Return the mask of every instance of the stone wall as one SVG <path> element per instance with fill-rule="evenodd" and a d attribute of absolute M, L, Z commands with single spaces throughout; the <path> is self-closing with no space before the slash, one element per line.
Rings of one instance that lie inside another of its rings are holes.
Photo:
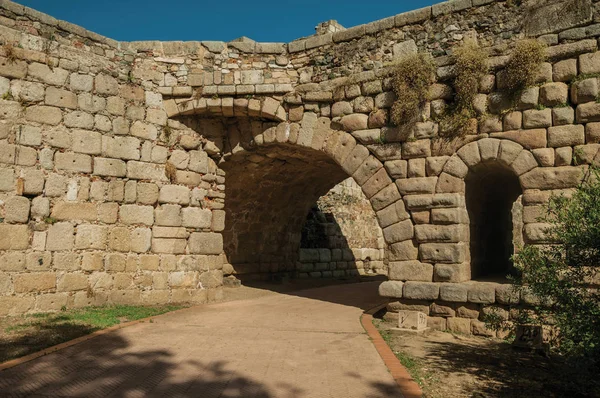
<path fill-rule="evenodd" d="M 382 232 L 369 202 L 365 197 L 360 187 L 350 178 L 337 185 L 317 201 L 309 213 L 302 230 L 301 245 L 299 254 L 298 277 L 341 277 L 374 274 L 387 274 L 385 259 L 385 244 Z"/>
<path fill-rule="evenodd" d="M 349 29 L 320 29 L 320 34 L 288 43 L 257 43 L 244 37 L 232 42 L 117 42 L 8 1 L 0 1 L 0 174 L 2 213 L 0 227 L 0 314 L 10 314 L 108 302 L 164 302 L 218 299 L 223 274 L 296 273 L 303 224 L 312 205 L 338 183 L 352 176 L 376 213 L 386 246 L 384 258 L 390 280 L 381 286 L 381 295 L 391 298 L 390 312 L 414 305 L 431 315 L 431 324 L 449 328 L 462 306 L 480 309 L 487 304 L 516 305 L 517 299 L 505 297 L 505 285 L 472 278 L 473 258 L 484 270 L 488 250 L 499 250 L 471 234 L 489 224 L 481 220 L 493 206 L 483 206 L 474 214 L 473 198 L 484 197 L 476 182 L 507 181 L 522 205 L 522 233 L 525 244 L 544 244 L 544 226 L 536 219 L 550 194 L 574 188 L 599 149 L 600 113 L 598 99 L 600 2 L 586 0 L 531 2 L 516 6 L 513 1 L 459 0 L 440 4 Z M 452 98 L 452 46 L 472 37 L 489 50 L 490 74 L 483 79 L 474 105 L 480 116 L 473 134 L 450 141 L 440 139 L 436 116 Z M 437 65 L 437 78 L 419 123 L 394 127 L 389 121 L 389 109 L 396 98 L 390 87 L 394 61 L 417 51 L 432 53 Z M 509 110 L 503 94 L 502 70 L 516 41 L 531 36 L 549 45 L 547 62 L 540 67 L 538 85 L 524 91 L 515 108 Z M 572 153 L 580 151 L 580 164 L 573 164 Z M 514 198 L 506 197 L 500 208 L 506 209 Z M 501 249 L 511 248 L 508 234 Z M 507 222 L 508 213 L 492 222 Z"/>

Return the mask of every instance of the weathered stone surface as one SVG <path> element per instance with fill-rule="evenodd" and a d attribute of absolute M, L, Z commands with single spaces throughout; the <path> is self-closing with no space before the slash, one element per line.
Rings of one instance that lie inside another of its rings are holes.
<path fill-rule="evenodd" d="M 563 166 L 564 167 L 544 168 L 537 168 L 520 176 L 521 183 L 524 188 L 531 189 L 560 189 L 576 187 L 580 182 L 584 172 L 581 168 L 577 167 Z"/>
<path fill-rule="evenodd" d="M 415 237 L 420 242 L 440 242 L 457 243 L 465 240 L 467 235 L 467 228 L 462 225 L 417 225 L 415 228 Z"/>
<path fill-rule="evenodd" d="M 461 243 L 456 244 L 452 243 L 447 244 L 445 243 L 428 243 L 419 245 L 419 252 L 421 261 L 432 263 L 448 263 L 452 264 L 461 263 L 467 260 L 468 256 L 468 248 L 465 244 Z"/>
<path fill-rule="evenodd" d="M 459 302 L 463 303 L 467 301 L 468 295 L 468 288 L 465 284 L 451 283 L 441 283 L 440 286 L 440 299 L 444 301 L 451 302 Z"/>
<path fill-rule="evenodd" d="M 495 297 L 496 293 L 495 286 L 496 285 L 490 284 L 479 283 L 481 284 L 473 284 L 469 286 L 468 295 L 468 301 L 472 303 L 486 304 L 490 304 L 495 302 Z"/>
<path fill-rule="evenodd" d="M 548 130 L 548 146 L 552 147 L 556 147 L 571 146 L 581 145 L 585 143 L 585 131 L 584 126 L 580 125 L 563 125 L 565 126 L 550 127 Z"/>
<path fill-rule="evenodd" d="M 379 287 L 379 295 L 383 297 L 398 298 L 402 298 L 403 291 L 403 287 L 404 283 L 399 281 L 384 281 Z"/>
<path fill-rule="evenodd" d="M 213 233 L 196 232 L 191 234 L 189 241 L 189 247 L 190 253 L 199 254 L 220 254 L 223 250 L 223 239 L 221 234 Z"/>
<path fill-rule="evenodd" d="M 404 298 L 420 300 L 436 300 L 439 296 L 439 285 L 435 283 L 415 282 L 409 281 L 404 284 L 404 288 L 403 292 Z"/>
<path fill-rule="evenodd" d="M 418 261 L 399 261 L 389 263 L 389 277 L 391 280 L 410 281 L 424 281 L 429 282 L 433 280 L 433 266 L 430 264 L 422 263 Z"/>

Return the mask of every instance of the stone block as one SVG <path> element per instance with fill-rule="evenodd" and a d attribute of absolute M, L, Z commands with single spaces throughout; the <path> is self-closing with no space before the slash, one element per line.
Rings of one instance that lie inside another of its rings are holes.
<path fill-rule="evenodd" d="M 576 122 L 579 123 L 597 122 L 600 121 L 600 103 L 592 102 L 587 103 L 578 105 L 576 111 Z"/>
<path fill-rule="evenodd" d="M 556 82 L 554 83 L 548 83 L 544 85 L 540 88 L 540 103 L 545 106 L 550 107 L 566 104 L 568 100 L 569 89 L 566 83 Z"/>
<path fill-rule="evenodd" d="M 431 282 L 433 279 L 433 266 L 430 264 L 422 263 L 418 261 L 401 261 L 397 262 L 390 262 L 388 266 L 389 268 L 389 277 L 391 280 L 408 281 L 418 281 Z"/>
<path fill-rule="evenodd" d="M 42 137 L 41 128 L 33 126 L 26 125 L 21 127 L 20 128 L 20 132 L 17 136 L 17 143 L 22 145 L 33 146 L 37 146 L 41 145 L 42 141 Z"/>
<path fill-rule="evenodd" d="M 81 267 L 81 257 L 76 253 L 62 251 L 64 252 L 53 253 L 53 259 L 52 264 L 54 269 L 58 270 L 71 271 L 79 270 Z"/>
<path fill-rule="evenodd" d="M 181 206 L 172 204 L 163 204 L 155 209 L 155 213 L 156 225 L 165 226 L 182 226 L 181 210 Z"/>
<path fill-rule="evenodd" d="M 402 158 L 407 159 L 423 157 L 431 157 L 431 143 L 429 139 L 423 139 L 410 142 L 402 142 Z"/>
<path fill-rule="evenodd" d="M 409 281 L 404 284 L 403 297 L 407 299 L 424 300 L 436 300 L 439 296 L 439 284 L 434 283 L 420 282 Z"/>
<path fill-rule="evenodd" d="M 30 202 L 27 198 L 20 196 L 12 196 L 5 200 L 4 206 L 5 214 L 5 221 L 11 223 L 27 223 L 29 219 L 30 209 Z"/>
<path fill-rule="evenodd" d="M 404 261 L 417 260 L 418 256 L 418 250 L 415 244 L 412 240 L 407 240 L 402 242 L 398 242 L 390 245 L 388 255 L 390 261 Z"/>
<path fill-rule="evenodd" d="M 600 52 L 595 52 L 591 53 L 583 54 L 579 56 L 579 74 L 593 74 L 600 73 Z"/>
<path fill-rule="evenodd" d="M 196 232 L 192 233 L 189 239 L 189 249 L 190 253 L 197 254 L 220 254 L 223 250 L 223 238 L 221 234 L 215 233 Z"/>
<path fill-rule="evenodd" d="M 182 224 L 184 227 L 199 228 L 210 228 L 212 219 L 212 213 L 209 209 L 205 209 L 188 207 L 182 209 Z"/>
<path fill-rule="evenodd" d="M 438 179 L 437 177 L 424 177 L 418 178 L 397 179 L 396 184 L 401 195 L 423 194 L 434 193 Z"/>
<path fill-rule="evenodd" d="M 127 224 L 141 224 L 149 226 L 152 226 L 154 222 L 154 208 L 151 206 L 129 205 L 121 205 L 119 211 L 119 218 L 122 223 Z"/>
<path fill-rule="evenodd" d="M 73 109 L 77 109 L 78 103 L 77 95 L 70 91 L 53 87 L 49 87 L 46 89 L 45 100 L 45 105 L 60 107 Z"/>
<path fill-rule="evenodd" d="M 548 147 L 560 147 L 581 145 L 585 143 L 585 129 L 583 125 L 566 125 L 562 126 L 550 127 L 548 130 Z"/>
<path fill-rule="evenodd" d="M 444 242 L 449 243 L 456 243 L 464 241 L 467 239 L 467 227 L 460 225 L 417 225 L 415 228 L 415 236 L 417 241 L 426 243 L 427 242 L 440 243 Z"/>
<path fill-rule="evenodd" d="M 75 249 L 97 249 L 102 250 L 106 249 L 107 237 L 107 227 L 98 225 L 90 225 L 82 224 L 77 227 L 77 231 L 75 237 Z"/>
<path fill-rule="evenodd" d="M 131 179 L 147 180 L 162 181 L 169 181 L 165 173 L 165 166 L 161 164 L 156 164 L 152 163 L 133 161 L 127 161 L 127 177 Z"/>
<path fill-rule="evenodd" d="M 468 247 L 463 243 L 425 243 L 420 245 L 419 246 L 419 252 L 421 261 L 433 263 L 444 263 L 455 264 L 467 261 L 468 257 Z"/>
<path fill-rule="evenodd" d="M 407 311 L 403 310 L 398 312 L 399 320 L 398 327 L 401 329 L 406 329 L 408 330 L 421 331 L 427 328 L 427 316 L 425 313 L 414 311 Z"/>
<path fill-rule="evenodd" d="M 514 288 L 513 285 L 504 284 L 502 285 L 496 285 L 496 302 L 500 304 L 510 305 L 514 305 L 519 303 L 520 299 L 520 295 L 519 291 Z"/>
<path fill-rule="evenodd" d="M 566 125 L 573 124 L 575 119 L 575 110 L 570 106 L 566 107 L 553 108 L 552 111 L 553 122 L 554 126 Z"/>
<path fill-rule="evenodd" d="M 187 243 L 187 239 L 172 239 L 152 238 L 152 252 L 156 253 L 173 254 L 181 254 L 185 253 Z M 161 268 L 166 269 L 162 261 L 161 262 Z"/>
<path fill-rule="evenodd" d="M 441 263 L 434 266 L 434 281 L 439 282 L 450 282 L 454 283 L 463 282 L 467 281 L 471 279 L 471 270 L 470 263 L 464 262 L 463 263 L 449 264 L 445 264 Z"/>
<path fill-rule="evenodd" d="M 76 220 L 97 221 L 98 213 L 96 204 L 85 202 L 69 202 L 59 201 L 54 204 L 51 215 L 58 220 Z"/>
<path fill-rule="evenodd" d="M 414 234 L 414 228 L 411 220 L 404 220 L 383 229 L 384 239 L 390 244 L 397 242 L 401 242 L 412 238 Z"/>
<path fill-rule="evenodd" d="M 27 225 L 14 225 L 0 224 L 0 250 L 23 250 L 28 248 L 29 244 L 30 236 L 29 231 Z"/>
<path fill-rule="evenodd" d="M 66 153 L 57 152 L 55 155 L 55 165 L 58 170 L 63 170 L 71 172 L 80 173 L 88 173 L 88 174 L 92 172 L 92 164 L 91 157 L 88 155 L 76 153 L 72 153 L 64 152 Z"/>
<path fill-rule="evenodd" d="M 151 140 L 155 140 L 158 136 L 158 130 L 154 125 L 140 121 L 135 121 L 132 125 L 130 129 L 130 134 L 137 137 L 144 139 Z"/>
<path fill-rule="evenodd" d="M 117 95 L 119 92 L 119 85 L 117 80 L 111 76 L 104 74 L 100 74 L 95 77 L 95 83 L 94 85 L 96 93 L 107 96 L 112 95 Z"/>
<path fill-rule="evenodd" d="M 10 271 L 14 272 L 23 271 L 26 269 L 26 258 L 24 254 L 19 252 L 8 252 L 0 256 L 0 271 Z"/>
<path fill-rule="evenodd" d="M 36 105 L 27 107 L 25 111 L 25 118 L 26 120 L 44 124 L 53 125 L 58 125 L 62 120 L 62 113 L 60 109 L 55 107 L 40 105 Z"/>
<path fill-rule="evenodd" d="M 34 273 L 28 273 L 18 274 L 13 277 L 14 293 L 27 293 L 47 291 L 56 288 L 56 274 L 52 272 L 36 272 Z"/>
<path fill-rule="evenodd" d="M 102 252 L 87 252 L 82 255 L 81 269 L 85 271 L 101 271 L 104 267 L 104 261 Z"/>
<path fill-rule="evenodd" d="M 127 173 L 127 166 L 124 161 L 110 158 L 106 158 L 94 157 L 94 167 L 93 174 L 102 176 L 125 177 Z"/>
<path fill-rule="evenodd" d="M 184 186 L 176 185 L 165 185 L 161 187 L 158 200 L 159 200 L 159 203 L 172 203 L 177 204 L 188 205 L 190 201 L 190 189 Z"/>
<path fill-rule="evenodd" d="M 562 166 L 564 167 L 544 168 L 536 168 L 522 175 L 520 178 L 523 188 L 528 189 L 543 189 L 541 190 L 558 189 L 573 188 L 577 186 L 583 176 L 583 171 L 580 167 Z"/>
<path fill-rule="evenodd" d="M 62 292 L 70 292 L 82 290 L 86 290 L 88 287 L 88 277 L 84 274 L 70 273 L 66 273 L 58 278 L 57 285 L 57 291 Z"/>
<path fill-rule="evenodd" d="M 68 301 L 69 295 L 66 293 L 54 293 L 52 294 L 44 294 L 36 296 L 35 301 L 35 310 L 40 312 L 59 311 L 68 305 Z"/>
<path fill-rule="evenodd" d="M 468 295 L 468 301 L 472 303 L 483 304 L 491 304 L 495 302 L 496 292 L 496 288 L 494 284 L 475 283 L 469 286 Z"/>
<path fill-rule="evenodd" d="M 116 137 L 102 136 L 102 154 L 109 158 L 118 158 L 128 160 L 140 160 L 140 140 L 134 137 L 130 137 L 126 136 L 122 137 Z"/>
<path fill-rule="evenodd" d="M 94 116 L 89 113 L 81 111 L 73 111 L 68 113 L 64 117 L 64 123 L 66 127 L 80 128 L 89 130 L 93 129 L 95 122 Z"/>
<path fill-rule="evenodd" d="M 581 104 L 592 101 L 595 101 L 598 95 L 599 89 L 598 84 L 598 80 L 595 78 L 589 78 L 574 83 L 571 87 L 571 99 L 572 103 L 577 104 Z"/>
<path fill-rule="evenodd" d="M 440 299 L 444 301 L 451 302 L 467 302 L 468 296 L 468 286 L 464 284 L 452 283 L 442 283 L 440 286 Z"/>
<path fill-rule="evenodd" d="M 532 150 L 532 153 L 540 166 L 545 167 L 549 167 L 554 166 L 555 160 L 554 158 L 555 152 L 553 148 L 540 148 Z"/>
<path fill-rule="evenodd" d="M 72 224 L 68 222 L 62 222 L 51 225 L 48 229 L 46 244 L 46 250 L 52 251 L 71 250 L 74 245 L 74 228 Z"/>
<path fill-rule="evenodd" d="M 455 317 L 453 318 L 447 318 L 447 330 L 450 332 L 463 334 L 467 335 L 471 334 L 471 320 L 464 318 Z"/>
<path fill-rule="evenodd" d="M 577 67 L 577 59 L 568 59 L 557 62 L 553 64 L 553 80 L 557 82 L 566 82 L 571 80 L 576 77 L 578 72 Z"/>
<path fill-rule="evenodd" d="M 151 246 L 152 231 L 148 228 L 143 228 L 139 227 L 141 228 L 136 228 L 131 231 L 130 240 L 130 250 L 137 253 L 144 253 L 150 251 Z"/>
<path fill-rule="evenodd" d="M 523 112 L 523 124 L 526 129 L 530 129 L 546 127 L 552 126 L 552 112 L 549 108 L 541 110 L 531 109 Z"/>
<path fill-rule="evenodd" d="M 154 205 L 158 201 L 159 189 L 157 185 L 153 183 L 142 183 L 138 183 L 136 188 L 137 192 L 137 200 L 139 204 Z"/>
<path fill-rule="evenodd" d="M 402 298 L 403 291 L 403 287 L 404 283 L 399 281 L 386 281 L 381 283 L 379 287 L 379 295 L 383 297 L 398 298 Z"/>

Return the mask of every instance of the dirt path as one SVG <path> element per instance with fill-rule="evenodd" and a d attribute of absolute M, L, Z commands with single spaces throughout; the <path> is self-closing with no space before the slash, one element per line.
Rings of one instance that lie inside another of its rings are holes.
<path fill-rule="evenodd" d="M 395 384 L 360 324 L 359 317 L 363 311 L 381 302 L 377 294 L 378 283 L 362 283 L 325 287 L 284 294 L 269 292 L 247 291 L 249 297 L 254 295 L 263 297 L 203 306 L 157 317 L 153 323 L 138 324 L 94 339 L 0 373 L 0 391 L 9 396 L 41 396 L 130 397 L 166 396 L 185 397 L 271 397 L 276 398 L 299 397 L 399 397 Z"/>
<path fill-rule="evenodd" d="M 490 397 L 514 398 L 559 397 L 600 397 L 600 387 L 581 376 L 583 369 L 577 369 L 557 356 L 548 358 L 531 351 L 516 350 L 508 342 L 498 339 L 453 334 L 439 331 L 429 331 L 422 334 L 407 333 L 391 330 L 394 325 L 375 321 L 386 338 L 391 349 L 398 355 L 411 364 L 411 371 L 417 374 L 422 384 L 425 398 L 459 398 L 473 397 L 477 398 Z"/>

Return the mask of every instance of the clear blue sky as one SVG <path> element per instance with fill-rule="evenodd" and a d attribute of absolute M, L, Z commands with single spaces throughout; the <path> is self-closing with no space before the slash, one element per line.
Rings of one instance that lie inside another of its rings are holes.
<path fill-rule="evenodd" d="M 257 41 L 270 42 L 285 42 L 314 33 L 314 27 L 319 23 L 333 18 L 346 27 L 350 27 L 441 2 L 440 0 L 386 0 L 382 1 L 372 0 L 253 0 L 49 0 L 15 0 L 19 3 L 116 40 L 124 41 L 147 40 L 181 40 L 185 41 L 206 40 L 229 41 L 241 36 L 247 36 Z"/>

